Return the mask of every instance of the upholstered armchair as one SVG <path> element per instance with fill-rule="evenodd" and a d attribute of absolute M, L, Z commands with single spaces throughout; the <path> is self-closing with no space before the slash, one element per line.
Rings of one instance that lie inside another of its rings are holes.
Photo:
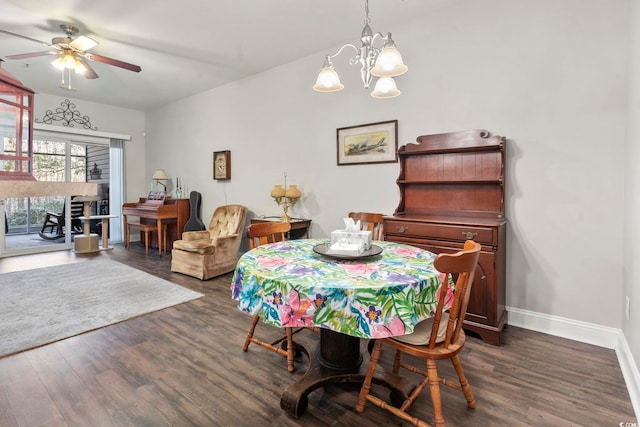
<path fill-rule="evenodd" d="M 200 231 L 190 231 L 182 233 L 182 240 L 173 241 L 171 271 L 185 274 L 204 280 L 233 271 L 236 265 L 248 209 L 240 205 L 225 205 L 216 209 L 206 230 Z"/>

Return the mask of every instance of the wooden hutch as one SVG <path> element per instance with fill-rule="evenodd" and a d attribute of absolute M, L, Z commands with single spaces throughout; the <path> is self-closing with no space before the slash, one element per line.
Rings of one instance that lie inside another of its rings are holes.
<path fill-rule="evenodd" d="M 400 202 L 393 216 L 384 217 L 385 240 L 417 246 L 435 253 L 459 251 L 466 240 L 471 238 L 482 246 L 464 328 L 477 334 L 488 343 L 499 345 L 507 317 L 505 301 L 506 220 L 504 214 L 504 184 L 505 138 L 483 130 L 475 130 L 441 134 L 419 136 L 416 144 L 406 144 L 399 149 L 400 172 L 397 181 L 400 191 Z"/>

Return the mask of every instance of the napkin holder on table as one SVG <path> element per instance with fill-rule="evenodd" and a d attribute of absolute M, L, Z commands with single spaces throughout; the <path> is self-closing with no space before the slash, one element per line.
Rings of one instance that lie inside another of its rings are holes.
<path fill-rule="evenodd" d="M 344 218 L 345 228 L 344 230 L 335 230 L 331 232 L 331 238 L 328 253 L 340 255 L 358 255 L 371 248 L 372 235 L 370 230 L 360 230 L 360 221 L 354 222 L 352 218 Z"/>

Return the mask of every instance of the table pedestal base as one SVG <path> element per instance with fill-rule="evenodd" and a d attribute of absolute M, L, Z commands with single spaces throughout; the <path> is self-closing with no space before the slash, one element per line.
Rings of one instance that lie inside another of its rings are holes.
<path fill-rule="evenodd" d="M 359 349 L 360 339 L 328 330 L 322 328 L 319 349 L 310 359 L 310 367 L 302 378 L 288 387 L 281 397 L 280 406 L 290 417 L 297 418 L 302 416 L 307 409 L 308 401 L 307 395 L 327 382 L 342 383 L 363 383 L 367 370 L 369 359 L 368 353 L 363 357 Z M 374 376 L 373 383 L 381 384 L 391 390 L 392 402 L 401 402 L 405 400 L 415 385 L 409 383 L 401 377 L 386 371 L 383 377 Z"/>

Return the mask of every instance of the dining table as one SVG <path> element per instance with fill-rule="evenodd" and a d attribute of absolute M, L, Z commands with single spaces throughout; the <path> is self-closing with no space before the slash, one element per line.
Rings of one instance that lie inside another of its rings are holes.
<path fill-rule="evenodd" d="M 292 417 L 299 418 L 306 411 L 309 393 L 329 381 L 362 383 L 366 374 L 369 354 L 360 350 L 361 340 L 384 338 L 412 333 L 417 323 L 433 316 L 437 303 L 437 296 L 444 277 L 433 265 L 436 254 L 408 245 L 375 240 L 371 248 L 363 254 L 345 255 L 332 255 L 328 249 L 329 239 L 298 239 L 262 245 L 243 254 L 238 261 L 231 284 L 232 298 L 238 301 L 237 309 L 252 315 L 258 315 L 264 323 L 278 327 L 311 327 L 320 329 L 319 344 L 316 351 L 309 356 L 309 368 L 299 380 L 288 386 L 282 395 L 280 403 L 282 409 Z M 390 389 L 399 402 L 405 398 L 413 386 L 397 376 L 387 372 L 376 381 Z"/>

